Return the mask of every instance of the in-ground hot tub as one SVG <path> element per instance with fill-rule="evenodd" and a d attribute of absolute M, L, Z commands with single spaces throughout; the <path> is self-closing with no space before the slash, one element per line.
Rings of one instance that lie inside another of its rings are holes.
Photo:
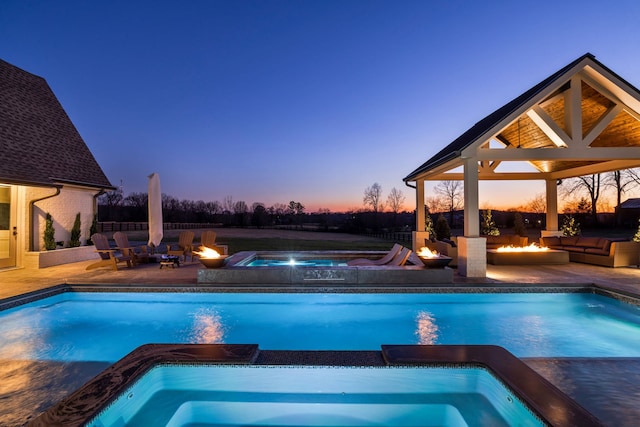
<path fill-rule="evenodd" d="M 374 285 L 378 286 L 393 285 L 444 284 L 453 283 L 453 271 L 449 268 L 427 269 L 417 256 L 415 263 L 410 260 L 405 266 L 348 266 L 347 261 L 357 258 L 381 258 L 386 252 L 372 251 L 303 251 L 299 252 L 271 251 L 254 252 L 244 251 L 229 257 L 223 268 L 213 269 L 198 269 L 197 284 L 217 284 L 250 285 L 262 284 L 275 285 Z"/>
<path fill-rule="evenodd" d="M 416 426 L 506 426 L 579 425 L 585 427 L 600 425 L 595 418 L 504 349 L 492 346 L 383 346 L 382 352 L 297 352 L 259 351 L 256 345 L 147 345 L 137 349 L 37 419 L 33 425 L 52 425 L 106 427 L 128 425 L 327 426 L 367 426 L 371 425 Z"/>

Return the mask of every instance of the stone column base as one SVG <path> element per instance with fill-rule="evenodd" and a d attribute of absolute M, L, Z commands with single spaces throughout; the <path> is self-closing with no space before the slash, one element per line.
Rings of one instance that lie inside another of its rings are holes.
<path fill-rule="evenodd" d="M 415 252 L 419 252 L 420 248 L 425 246 L 425 240 L 429 238 L 429 232 L 425 231 L 413 231 L 412 234 L 412 241 L 413 245 L 412 250 Z"/>
<path fill-rule="evenodd" d="M 486 265 L 487 261 L 486 256 L 486 237 L 458 237 L 458 272 L 461 276 L 470 277 L 486 277 Z"/>

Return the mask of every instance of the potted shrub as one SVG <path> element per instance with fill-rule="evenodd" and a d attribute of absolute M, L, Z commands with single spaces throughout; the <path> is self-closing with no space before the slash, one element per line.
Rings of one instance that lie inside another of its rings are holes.
<path fill-rule="evenodd" d="M 81 224 L 81 214 L 77 213 L 71 232 L 69 247 L 78 247 L 80 246 Z"/>
<path fill-rule="evenodd" d="M 44 245 L 46 250 L 56 250 L 56 243 L 54 235 L 55 235 L 55 230 L 53 226 L 53 221 L 51 215 L 47 211 L 45 220 L 44 241 Z"/>

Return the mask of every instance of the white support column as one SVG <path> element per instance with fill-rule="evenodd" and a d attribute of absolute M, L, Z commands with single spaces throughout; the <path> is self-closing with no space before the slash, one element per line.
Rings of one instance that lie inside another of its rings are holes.
<path fill-rule="evenodd" d="M 424 205 L 425 207 L 424 180 L 416 180 L 416 226 L 412 236 L 412 250 L 416 252 L 422 247 L 424 246 L 425 239 L 429 239 L 429 233 L 425 231 L 425 212 Z"/>
<path fill-rule="evenodd" d="M 466 159 L 464 165 L 464 235 L 467 237 L 479 236 L 479 219 L 478 215 L 479 211 L 479 195 L 478 172 L 478 161 L 474 158 L 472 159 Z"/>
<path fill-rule="evenodd" d="M 464 237 L 458 238 L 458 273 L 463 276 L 470 277 L 486 277 L 486 238 L 479 236 L 480 227 L 479 222 L 479 196 L 478 173 L 478 163 L 476 158 L 465 159 L 464 166 Z"/>
<path fill-rule="evenodd" d="M 546 188 L 546 226 L 545 230 L 542 230 L 541 235 L 543 237 L 559 235 L 558 218 L 557 182 L 556 179 L 545 180 Z"/>

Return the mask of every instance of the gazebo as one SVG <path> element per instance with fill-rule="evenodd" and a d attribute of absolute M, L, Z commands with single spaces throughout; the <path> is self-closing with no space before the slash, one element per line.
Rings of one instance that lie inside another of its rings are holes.
<path fill-rule="evenodd" d="M 413 236 L 414 249 L 419 248 L 429 236 L 425 229 L 425 181 L 462 180 L 464 184 L 464 236 L 459 238 L 458 263 L 459 274 L 470 277 L 486 277 L 486 239 L 479 234 L 479 180 L 544 180 L 546 184 L 546 229 L 541 232 L 543 236 L 559 235 L 557 185 L 562 179 L 640 167 L 640 91 L 587 53 L 561 69 L 513 100 L 481 120 L 442 150 L 404 178 L 406 184 L 416 189 L 416 230 Z M 516 171 L 523 163 L 530 165 L 527 171 Z"/>

